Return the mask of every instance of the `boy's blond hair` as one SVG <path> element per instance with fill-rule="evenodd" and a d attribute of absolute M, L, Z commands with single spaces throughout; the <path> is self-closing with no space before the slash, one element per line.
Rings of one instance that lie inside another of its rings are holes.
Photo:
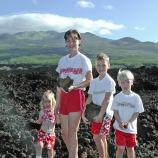
<path fill-rule="evenodd" d="M 105 60 L 108 64 L 110 68 L 110 61 L 109 56 L 105 53 L 101 53 L 97 55 L 96 60 L 96 61 L 103 60 Z"/>
<path fill-rule="evenodd" d="M 133 81 L 134 80 L 134 76 L 132 72 L 128 70 L 122 70 L 120 69 L 117 76 L 117 81 L 131 80 Z"/>
<path fill-rule="evenodd" d="M 40 104 L 41 110 L 43 110 L 44 105 L 45 101 L 48 101 L 46 100 L 50 101 L 51 105 L 51 108 L 54 108 L 56 106 L 56 102 L 54 94 L 51 90 L 47 90 L 46 93 L 45 91 L 42 97 Z"/>

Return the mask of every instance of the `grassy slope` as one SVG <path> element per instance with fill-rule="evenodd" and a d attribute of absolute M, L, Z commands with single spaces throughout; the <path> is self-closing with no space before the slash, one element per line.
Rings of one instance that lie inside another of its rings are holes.
<path fill-rule="evenodd" d="M 39 64 L 56 64 L 61 56 L 65 55 L 66 53 L 65 45 L 63 37 L 63 33 L 58 33 L 50 31 L 46 32 L 30 32 L 18 33 L 13 35 L 5 34 L 0 36 L 0 63 L 16 64 L 16 63 Z M 130 65 L 158 64 L 158 44 L 150 42 L 141 42 L 134 39 L 128 37 L 117 40 L 112 40 L 101 38 L 89 33 L 84 33 L 86 34 L 82 34 L 82 42 L 81 51 L 91 58 L 91 59 L 94 64 L 94 60 L 97 54 L 101 52 L 106 52 L 110 56 L 112 65 L 123 65 L 121 64 Z"/>

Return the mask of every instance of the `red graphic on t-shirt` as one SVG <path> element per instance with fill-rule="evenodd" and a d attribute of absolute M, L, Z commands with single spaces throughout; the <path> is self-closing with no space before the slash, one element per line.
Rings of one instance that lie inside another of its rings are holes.
<path fill-rule="evenodd" d="M 60 74 L 65 73 L 79 74 L 82 74 L 82 68 L 64 68 L 60 70 Z"/>

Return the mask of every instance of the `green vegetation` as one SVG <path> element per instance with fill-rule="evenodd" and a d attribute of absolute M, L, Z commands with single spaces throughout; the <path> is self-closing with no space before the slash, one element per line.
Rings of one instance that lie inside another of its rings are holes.
<path fill-rule="evenodd" d="M 56 65 L 58 62 L 60 58 L 60 56 L 54 55 L 47 56 L 41 55 L 35 55 L 33 56 L 26 56 L 14 57 L 6 60 L 0 61 L 1 64 L 45 64 L 51 64 Z M 110 58 L 111 67 L 121 67 L 119 66 L 123 65 L 138 67 L 144 65 L 154 65 L 158 63 L 158 58 L 147 58 L 139 56 L 125 56 L 124 58 L 122 57 L 114 59 Z M 91 60 L 94 67 L 95 65 L 95 58 L 91 58 Z"/>
<path fill-rule="evenodd" d="M 8 60 L 4 61 L 4 63 L 11 64 L 52 64 L 54 65 L 55 63 L 56 65 L 60 57 L 58 56 L 49 56 L 39 55 L 37 56 L 24 56 L 12 58 Z"/>
<path fill-rule="evenodd" d="M 41 32 L 27 32 L 19 33 L 12 35 L 6 34 L 0 35 L 0 64 L 53 64 L 57 64 L 59 58 L 67 53 L 65 47 L 65 43 L 63 37 L 63 33 L 59 33 L 51 31 L 44 32 L 40 31 Z M 92 61 L 94 67 L 95 63 L 95 58 L 98 53 L 103 52 L 107 53 L 109 55 L 112 67 L 121 65 L 138 66 L 150 64 L 154 65 L 158 63 L 158 43 L 148 42 L 141 42 L 132 38 L 128 37 L 117 40 L 111 40 L 103 38 L 98 37 L 90 33 L 82 34 L 82 39 L 81 52 L 85 53 Z"/>

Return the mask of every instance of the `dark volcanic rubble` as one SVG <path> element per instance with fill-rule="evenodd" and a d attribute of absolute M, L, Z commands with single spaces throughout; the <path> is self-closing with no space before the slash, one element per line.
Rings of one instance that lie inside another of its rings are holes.
<path fill-rule="evenodd" d="M 3 65 L 0 69 L 0 125 L 0 158 L 30 158 L 35 157 L 35 150 L 34 148 L 35 142 L 38 126 L 34 124 L 31 124 L 29 120 L 38 116 L 39 108 L 39 104 L 42 93 L 47 89 L 52 89 L 55 94 L 56 90 L 56 79 L 55 66 L 15 65 Z M 158 114 L 158 67 L 155 66 L 149 67 L 144 66 L 139 68 L 129 68 L 134 73 L 135 77 L 135 83 L 132 89 L 136 92 L 139 93 L 142 98 L 144 104 L 145 112 L 140 115 L 138 121 L 138 147 L 136 147 L 136 158 L 154 158 L 158 157 Z M 78 133 L 79 139 L 79 158 L 97 158 L 98 152 L 97 154 L 96 148 L 91 135 L 89 131 L 89 127 L 85 125 L 81 121 L 80 128 Z M 55 149 L 55 158 L 67 158 L 67 151 L 65 146 L 61 138 L 60 129 L 60 125 L 56 125 L 56 136 L 57 134 Z M 113 127 L 110 136 L 108 137 L 109 151 L 109 158 L 115 158 L 114 134 Z M 116 82 L 116 77 L 118 69 L 112 69 L 109 72 Z M 117 92 L 121 90 L 117 85 Z M 93 73 L 96 77 L 96 73 L 95 69 Z M 44 157 L 47 153 L 44 151 Z"/>

